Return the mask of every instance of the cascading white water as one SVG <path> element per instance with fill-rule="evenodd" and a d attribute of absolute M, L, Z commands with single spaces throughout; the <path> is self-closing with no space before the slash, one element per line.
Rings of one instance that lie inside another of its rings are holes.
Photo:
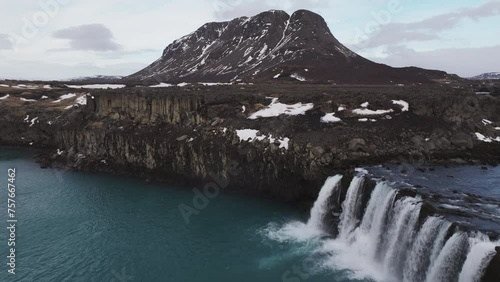
<path fill-rule="evenodd" d="M 328 178 L 325 183 L 321 189 L 317 199 L 314 204 L 312 208 L 310 213 L 310 217 L 307 223 L 307 228 L 312 228 L 318 230 L 323 230 L 323 220 L 325 215 L 328 211 L 328 201 L 335 189 L 338 189 L 340 182 L 342 178 L 342 175 L 338 175 L 333 177 Z"/>
<path fill-rule="evenodd" d="M 431 256 L 435 243 L 440 240 L 444 242 L 444 236 L 447 232 L 449 228 L 447 222 L 440 218 L 436 217 L 429 217 L 422 226 L 415 240 L 408 259 L 405 266 L 403 281 L 414 282 L 418 282 L 425 281 L 425 274 L 431 262 Z M 439 244 L 439 250 L 443 246 Z"/>
<path fill-rule="evenodd" d="M 343 239 L 347 239 L 351 232 L 355 229 L 358 222 L 357 214 L 361 205 L 361 199 L 362 195 L 360 190 L 361 190 L 364 180 L 363 176 L 356 176 L 352 181 L 349 188 L 347 192 L 346 198 L 342 204 L 342 212 L 340 217 L 339 230 L 339 238 Z"/>
<path fill-rule="evenodd" d="M 390 187 L 384 182 L 377 184 L 371 195 L 371 198 L 362 220 L 360 227 L 354 231 L 353 235 L 356 239 L 355 243 L 359 253 L 370 258 L 374 258 L 378 247 L 380 244 L 382 233 L 384 230 L 386 216 L 390 210 L 396 194 L 396 191 Z"/>
<path fill-rule="evenodd" d="M 429 265 L 432 266 L 434 265 L 436 260 L 438 257 L 440 252 L 444 246 L 446 242 L 446 238 L 449 231 L 452 225 L 452 223 L 447 221 L 443 221 L 437 237 L 432 248 L 432 250 L 431 255 L 429 259 L 430 261 Z"/>
<path fill-rule="evenodd" d="M 457 232 L 448 240 L 439 254 L 434 264 L 430 270 L 425 281 L 430 282 L 452 282 L 457 280 L 462 261 L 459 259 L 462 253 L 462 252 L 468 248 L 468 239 L 465 233 L 461 232 Z"/>
<path fill-rule="evenodd" d="M 495 245 L 482 235 L 481 238 L 473 238 L 469 240 L 472 247 L 463 266 L 462 270 L 459 277 L 459 282 L 480 282 L 483 275 L 492 258 L 496 255 Z"/>
<path fill-rule="evenodd" d="M 421 204 L 416 202 L 418 201 L 413 198 L 403 198 L 397 202 L 395 207 L 392 212 L 392 222 L 389 228 L 387 249 L 384 261 L 384 268 L 390 273 L 401 278 L 405 261 L 408 253 L 408 247 L 410 247 L 415 235 L 418 219 L 420 212 Z"/>
<path fill-rule="evenodd" d="M 334 268 L 348 269 L 357 274 L 353 278 L 361 279 L 368 278 L 376 281 L 431 282 L 471 282 L 480 281 L 491 259 L 495 253 L 495 246 L 499 243 L 493 243 L 483 234 L 479 233 L 470 237 L 466 232 L 451 230 L 452 223 L 440 217 L 432 216 L 425 218 L 421 215 L 422 201 L 421 197 L 397 197 L 398 192 L 385 182 L 379 182 L 373 190 L 368 201 L 366 208 L 362 206 L 363 193 L 367 193 L 363 188 L 364 176 L 354 178 L 346 194 L 346 198 L 342 204 L 342 212 L 339 219 L 339 235 L 337 239 L 320 239 L 326 229 L 323 224 L 326 214 L 331 212 L 331 198 L 338 190 L 342 177 L 336 176 L 326 180 L 313 207 L 307 224 L 294 222 L 284 225 L 277 234 L 285 234 L 297 237 L 297 241 L 310 240 L 325 240 L 319 251 L 329 254 L 326 264 Z"/>

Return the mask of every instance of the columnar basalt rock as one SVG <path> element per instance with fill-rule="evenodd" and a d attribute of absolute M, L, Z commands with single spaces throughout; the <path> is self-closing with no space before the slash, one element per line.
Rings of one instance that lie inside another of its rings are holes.
<path fill-rule="evenodd" d="M 151 96 L 142 94 L 138 93 L 125 94 L 121 95 L 113 94 L 106 94 L 98 95 L 93 98 L 95 105 L 95 112 L 98 117 L 111 118 L 118 120 L 132 120 L 137 123 L 146 124 L 164 123 L 173 124 L 188 124 L 197 125 L 202 123 L 205 118 L 203 114 L 204 100 L 203 96 L 193 95 L 157 95 Z"/>

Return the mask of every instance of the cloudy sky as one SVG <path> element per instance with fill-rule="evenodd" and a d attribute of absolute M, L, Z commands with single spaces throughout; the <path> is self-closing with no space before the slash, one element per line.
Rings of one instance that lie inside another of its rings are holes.
<path fill-rule="evenodd" d="M 195 30 L 206 22 L 227 20 L 241 16 L 251 16 L 265 10 L 280 9 L 291 13 L 298 9 L 309 9 L 324 16 L 335 36 L 354 51 L 374 61 L 397 66 L 415 66 L 443 70 L 466 77 L 486 72 L 500 71 L 500 0 L 456 0 L 452 1 L 422 0 L 197 0 L 28 0 L 19 1 L 0 0 L 0 78 L 47 79 L 59 79 L 100 74 L 109 75 L 127 75 L 139 70 L 160 57 L 163 49 L 174 40 Z"/>

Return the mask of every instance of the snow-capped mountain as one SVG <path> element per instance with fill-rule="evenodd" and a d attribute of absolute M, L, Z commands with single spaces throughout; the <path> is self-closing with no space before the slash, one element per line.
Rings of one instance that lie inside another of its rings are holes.
<path fill-rule="evenodd" d="M 333 35 L 324 19 L 319 15 L 306 10 L 300 10 L 290 15 L 283 11 L 271 10 L 252 17 L 242 17 L 226 22 L 207 23 L 196 31 L 175 41 L 166 48 L 160 58 L 149 66 L 127 78 L 133 80 L 144 80 L 160 82 L 202 82 L 258 81 L 279 80 L 316 81 L 340 83 L 388 83 L 429 82 L 433 79 L 443 79 L 449 77 L 445 72 L 425 70 L 413 67 L 397 69 L 370 61 L 358 55 L 339 42 Z"/>
<path fill-rule="evenodd" d="M 500 72 L 493 72 L 489 73 L 485 73 L 471 78 L 471 79 L 476 80 L 495 80 L 500 79 Z"/>
<path fill-rule="evenodd" d="M 75 82 L 80 82 L 99 83 L 104 83 L 120 81 L 122 78 L 123 80 L 123 76 L 118 76 L 100 75 L 94 75 L 96 76 L 81 77 L 73 78 L 68 81 Z"/>

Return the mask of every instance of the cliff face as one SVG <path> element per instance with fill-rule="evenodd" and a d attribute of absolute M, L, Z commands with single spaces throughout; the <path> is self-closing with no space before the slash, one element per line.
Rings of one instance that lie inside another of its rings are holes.
<path fill-rule="evenodd" d="M 90 100 L 89 104 L 95 107 L 95 113 L 98 117 L 105 118 L 110 118 L 116 120 L 131 120 L 141 124 L 164 123 L 180 125 L 180 124 L 197 125 L 204 122 L 203 115 L 204 97 L 200 95 L 178 95 L 172 96 L 166 95 L 158 96 L 160 95 L 153 96 L 145 94 L 136 93 L 134 94 L 126 94 L 122 95 L 110 94 L 99 95 Z"/>
<path fill-rule="evenodd" d="M 313 200 L 321 183 L 319 174 L 326 176 L 326 171 L 313 165 L 300 155 L 286 152 L 273 144 L 267 144 L 268 151 L 260 147 L 242 143 L 235 134 L 220 129 L 212 128 L 201 130 L 197 138 L 187 137 L 177 128 L 163 125 L 158 127 L 137 131 L 133 133 L 117 130 L 111 131 L 93 128 L 82 130 L 66 130 L 59 133 L 57 142 L 64 151 L 53 158 L 65 164 L 69 164 L 71 168 L 90 171 L 99 170 L 122 174 L 133 173 L 138 176 L 171 182 L 182 185 L 201 185 L 213 182 L 227 183 L 227 189 L 244 193 L 258 194 L 293 202 Z"/>
<path fill-rule="evenodd" d="M 62 93 L 55 93 L 50 97 L 14 107 L 2 107 L 5 115 L 0 118 L 0 144 L 54 148 L 47 165 L 54 163 L 74 169 L 99 170 L 186 183 L 205 183 L 214 175 L 228 179 L 235 163 L 242 168 L 241 174 L 231 176 L 231 187 L 268 195 L 291 201 L 311 201 L 325 178 L 338 170 L 345 170 L 359 165 L 376 164 L 391 161 L 424 163 L 453 159 L 458 162 L 482 160 L 495 163 L 500 155 L 498 142 L 484 142 L 478 139 L 476 132 L 493 139 L 497 137 L 500 118 L 500 103 L 496 97 L 480 97 L 461 92 L 455 89 L 390 87 L 377 89 L 333 89 L 329 86 L 305 86 L 283 85 L 279 87 L 240 85 L 213 87 L 191 86 L 162 89 L 138 88 L 107 91 L 93 91 L 84 106 L 77 106 L 71 101 L 57 107 Z M 325 117 L 334 118 L 332 123 L 323 121 Z M 8 103 L 19 102 L 14 96 Z M 261 111 L 262 117 L 252 117 Z M 305 107 L 304 112 L 296 112 Z"/>

